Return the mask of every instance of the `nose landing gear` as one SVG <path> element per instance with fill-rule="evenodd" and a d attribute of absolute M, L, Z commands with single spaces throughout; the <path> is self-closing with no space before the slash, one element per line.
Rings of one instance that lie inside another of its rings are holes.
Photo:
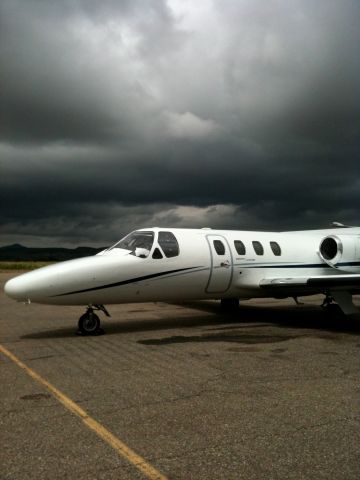
<path fill-rule="evenodd" d="M 77 334 L 84 335 L 99 335 L 104 334 L 104 330 L 100 326 L 100 320 L 98 316 L 94 312 L 94 310 L 100 310 L 104 312 L 106 316 L 110 317 L 110 315 L 106 309 L 103 305 L 90 305 L 85 313 L 79 318 L 78 325 L 79 330 Z"/>

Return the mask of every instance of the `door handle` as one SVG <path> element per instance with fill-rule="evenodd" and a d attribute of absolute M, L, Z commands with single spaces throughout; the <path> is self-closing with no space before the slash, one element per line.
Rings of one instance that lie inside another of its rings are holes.
<path fill-rule="evenodd" d="M 230 267 L 230 263 L 227 259 L 226 261 L 220 263 L 221 268 L 222 267 L 228 268 Z"/>

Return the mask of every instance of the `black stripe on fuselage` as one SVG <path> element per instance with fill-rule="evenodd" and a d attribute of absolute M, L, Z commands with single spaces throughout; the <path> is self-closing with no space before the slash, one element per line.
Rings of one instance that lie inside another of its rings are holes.
<path fill-rule="evenodd" d="M 190 267 L 162 272 L 155 273 L 122 281 L 90 288 L 73 291 L 60 294 L 56 295 L 53 295 L 53 297 L 57 297 L 76 294 L 105 289 L 110 288 L 126 285 L 134 283 L 167 275 L 197 269 L 202 267 L 196 266 L 198 267 Z"/>
<path fill-rule="evenodd" d="M 334 267 L 331 267 L 331 265 L 325 264 L 283 264 L 279 263 L 275 264 L 264 264 L 260 265 L 246 264 L 242 264 L 240 263 L 235 265 L 244 268 L 272 268 L 270 269 L 279 268 L 277 269 L 285 268 L 333 268 L 349 266 L 360 266 L 360 262 L 345 262 L 343 263 L 339 263 L 334 265 Z"/>

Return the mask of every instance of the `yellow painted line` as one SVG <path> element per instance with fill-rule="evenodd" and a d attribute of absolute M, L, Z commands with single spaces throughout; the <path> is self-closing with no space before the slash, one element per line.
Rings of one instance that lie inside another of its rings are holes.
<path fill-rule="evenodd" d="M 137 468 L 149 479 L 154 480 L 167 480 L 167 478 L 157 470 L 143 458 L 135 452 L 97 421 L 91 417 L 78 405 L 50 383 L 22 362 L 12 353 L 0 344 L 0 352 L 2 353 L 26 372 L 29 376 L 35 380 L 48 390 L 53 396 L 71 412 L 80 417 L 84 424 L 93 431 L 113 448 L 118 452 L 118 454 L 134 465 Z"/>

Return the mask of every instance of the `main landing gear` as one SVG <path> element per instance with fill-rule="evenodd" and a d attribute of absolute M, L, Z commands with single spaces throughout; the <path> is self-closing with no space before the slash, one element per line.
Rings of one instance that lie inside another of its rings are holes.
<path fill-rule="evenodd" d="M 103 305 L 89 305 L 86 312 L 79 318 L 78 325 L 79 330 L 77 334 L 84 335 L 99 335 L 104 334 L 104 330 L 100 326 L 100 320 L 98 316 L 94 312 L 94 310 L 100 311 L 104 312 L 106 316 L 110 317 L 109 313 Z"/>
<path fill-rule="evenodd" d="M 322 307 L 327 311 L 333 313 L 349 315 L 359 315 L 359 310 L 353 302 L 352 296 L 351 292 L 346 291 L 342 290 L 332 290 L 325 293 L 325 298 Z"/>
<path fill-rule="evenodd" d="M 340 306 L 336 303 L 335 302 L 333 296 L 328 293 L 326 293 L 323 302 L 321 306 L 326 312 L 333 316 L 343 316 L 343 312 Z"/>

